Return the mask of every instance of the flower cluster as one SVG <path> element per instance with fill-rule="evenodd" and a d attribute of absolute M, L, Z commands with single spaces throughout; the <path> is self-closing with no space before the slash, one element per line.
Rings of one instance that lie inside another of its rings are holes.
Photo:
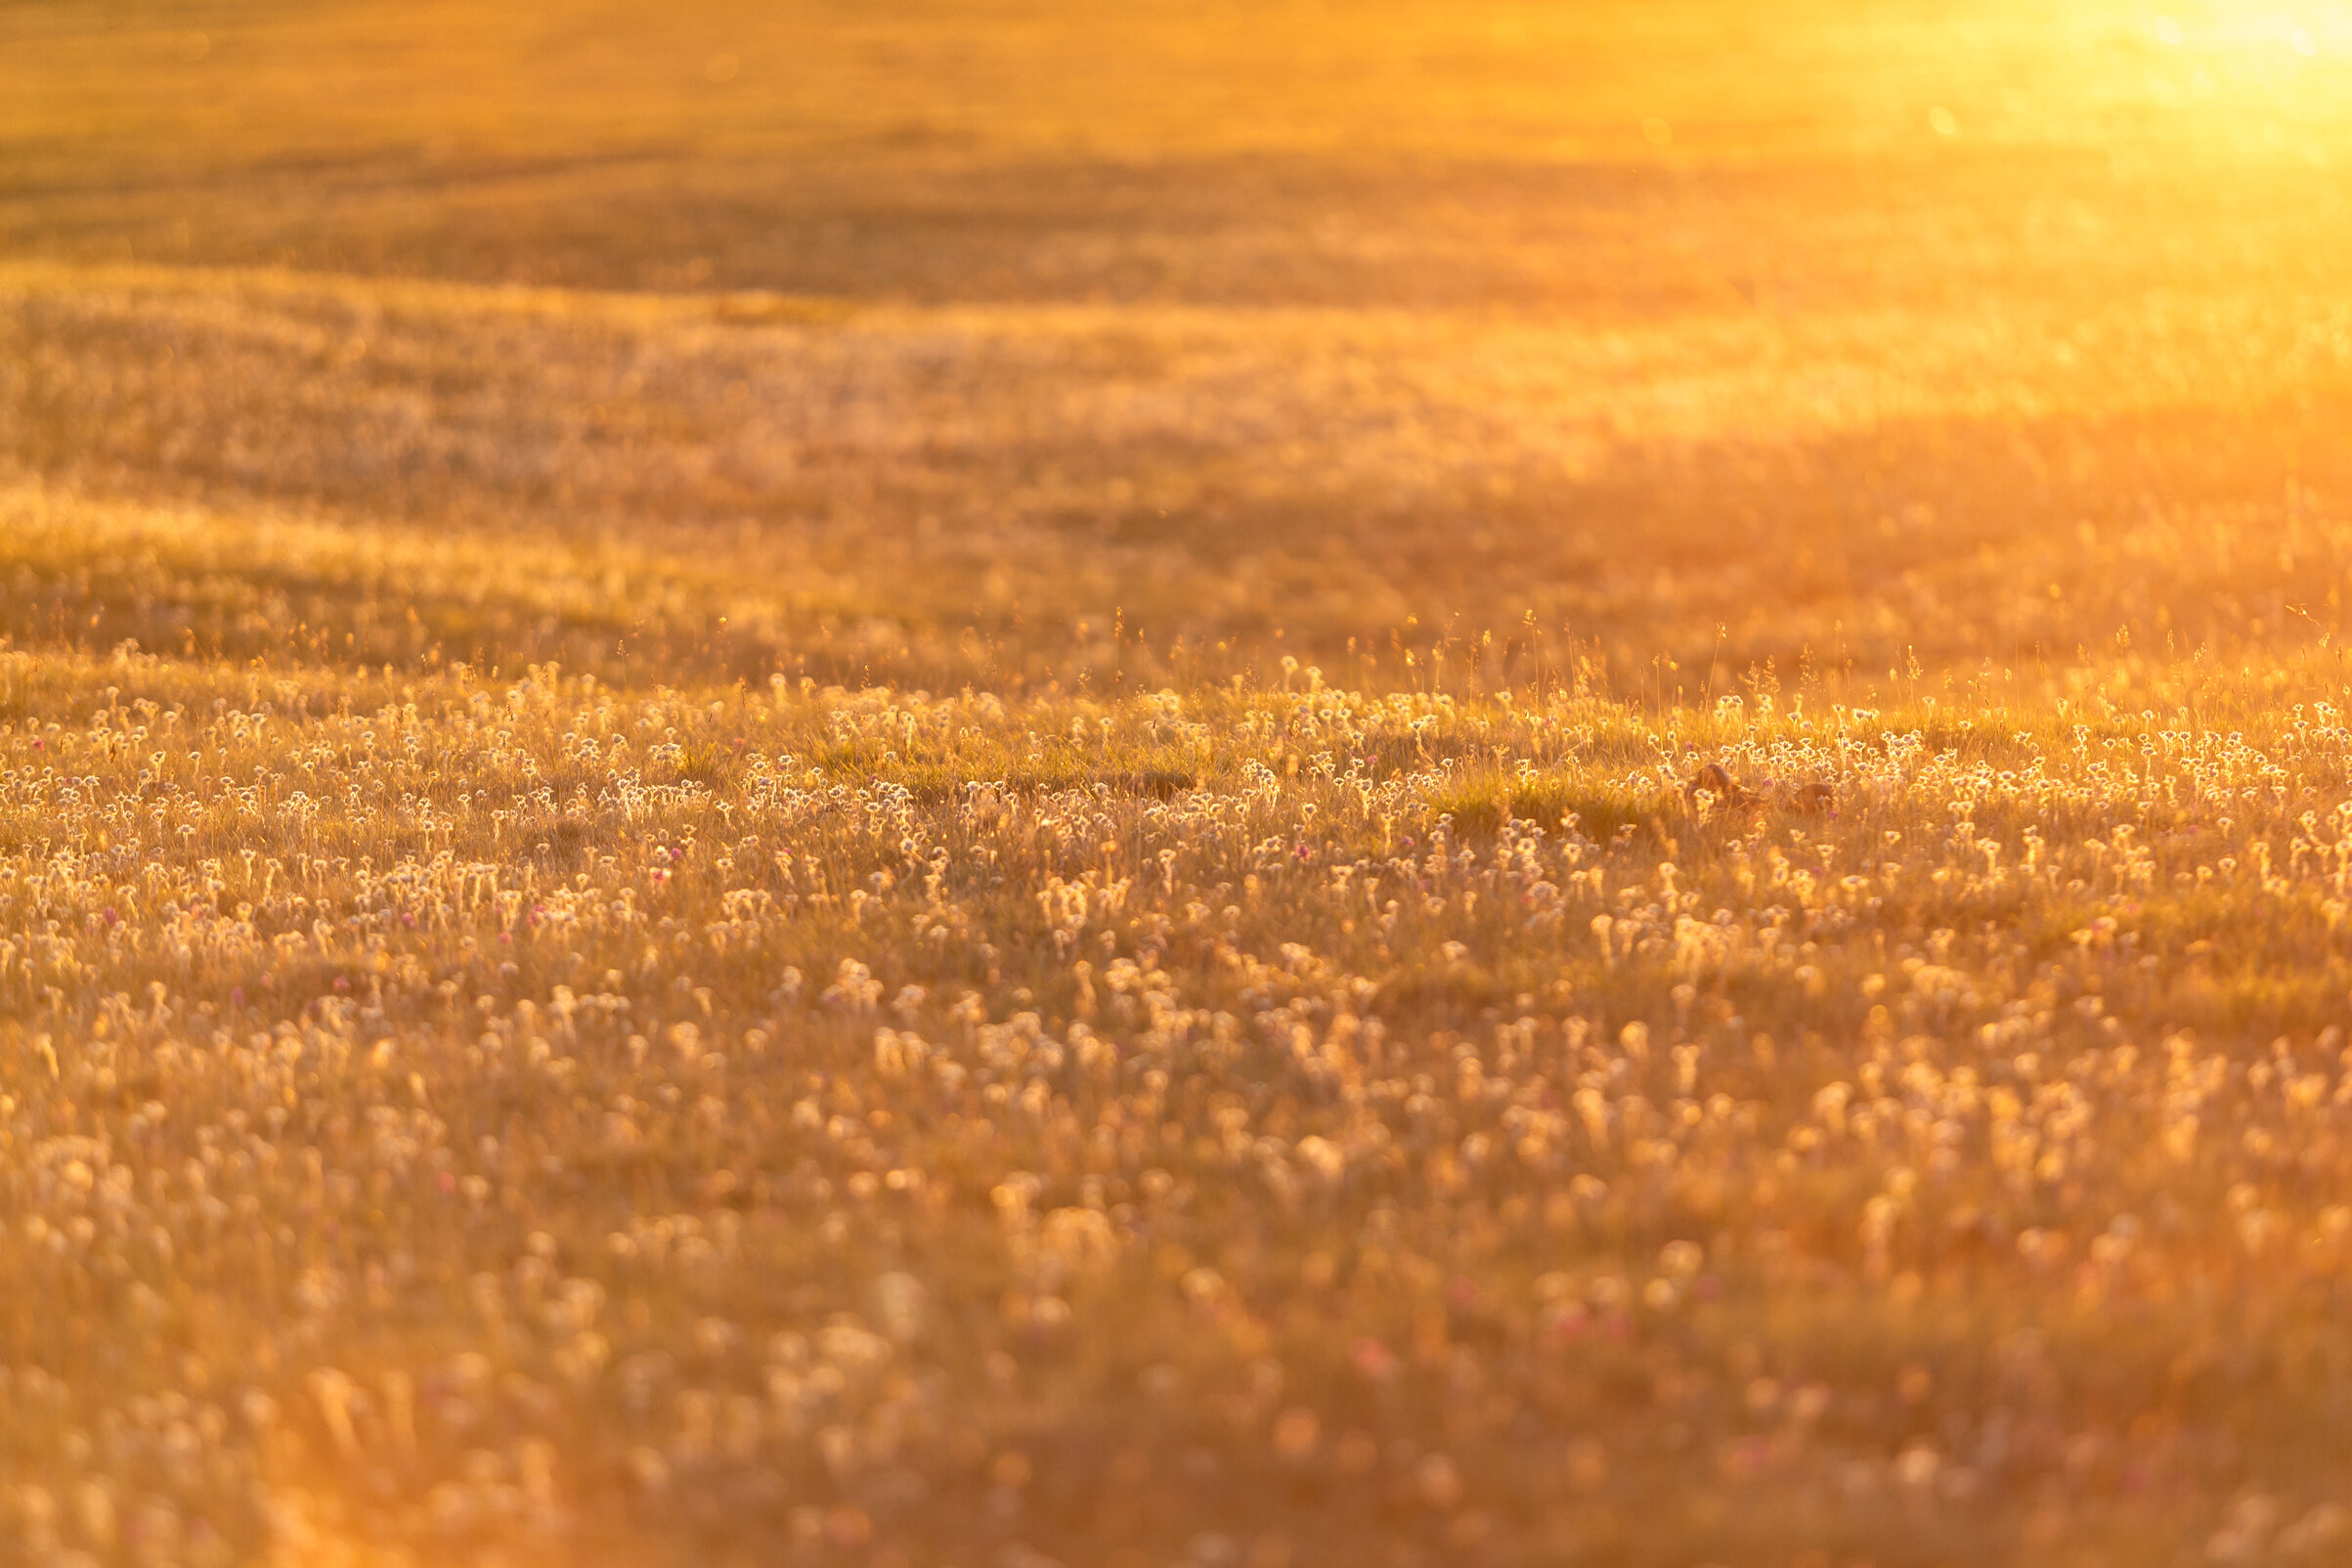
<path fill-rule="evenodd" d="M 266 1549 L 511 1560 L 655 1537 L 849 1562 L 1286 1562 L 1329 1550 L 1646 1558 L 1659 1499 L 1679 1510 L 1674 1550 L 2102 1543 L 2141 1521 L 2208 1535 L 2224 1560 L 2323 1559 L 2344 1533 L 2325 1457 L 2347 1384 L 2325 1350 L 2352 1272 L 2352 1057 L 2343 1034 L 2352 733 L 2332 692 L 2256 708 L 2217 674 L 2146 698 L 1649 714 L 1594 699 L 1216 689 L 1104 701 L 801 687 L 630 694 L 548 669 L 497 684 L 460 669 L 374 696 L 123 651 L 104 662 L 0 655 L 53 696 L 0 727 L 0 1537 L 35 1561 L 239 1563 Z M 1684 789 L 1702 761 L 1758 789 L 1736 811 Z"/>

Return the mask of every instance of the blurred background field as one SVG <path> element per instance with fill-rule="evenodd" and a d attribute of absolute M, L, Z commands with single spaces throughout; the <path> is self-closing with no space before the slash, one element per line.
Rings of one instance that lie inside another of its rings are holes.
<path fill-rule="evenodd" d="M 613 547 L 680 580 L 679 618 L 732 628 L 703 654 L 713 670 L 1045 682 L 1094 669 L 1155 684 L 1180 647 L 1218 672 L 1267 667 L 1281 650 L 1375 685 L 1408 684 L 1402 651 L 1476 644 L 1489 682 L 1599 656 L 1616 689 L 1689 693 L 1764 658 L 1881 675 L 1909 650 L 1936 667 L 2061 664 L 2129 629 L 2140 649 L 2302 643 L 2336 631 L 2345 452 L 2347 21 L 2327 8 L 2077 6 L 1278 6 L 695 7 L 9 7 L 0 192 L 0 453 L 18 487 L 204 509 L 237 529 L 275 516 L 444 542 L 492 530 L 576 561 Z M 504 632 L 485 646 L 509 670 L 543 653 L 588 672 L 620 658 L 595 632 Z M 421 607 L 411 656 L 485 652 Z"/>
<path fill-rule="evenodd" d="M 833 1568 L 2340 1563 L 2352 1538 L 2352 1214 L 2344 641 L 2352 499 L 2352 10 L 2336 4 L 60 4 L 0 2 L 0 1563 L 802 1562 Z M 1681 793 L 1705 760 L 1766 793 L 1752 811 Z"/>

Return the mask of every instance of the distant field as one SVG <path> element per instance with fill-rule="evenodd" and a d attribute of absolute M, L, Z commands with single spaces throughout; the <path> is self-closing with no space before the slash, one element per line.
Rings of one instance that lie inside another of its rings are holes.
<path fill-rule="evenodd" d="M 0 1564 L 774 1564 L 881 1568 L 1693 1568 L 2346 1562 L 2352 1508 L 2352 732 L 2344 657 L 2352 507 L 2352 11 L 2231 6 L 1033 5 L 0 5 Z M 1714 762 L 1750 800 L 1685 790 Z"/>

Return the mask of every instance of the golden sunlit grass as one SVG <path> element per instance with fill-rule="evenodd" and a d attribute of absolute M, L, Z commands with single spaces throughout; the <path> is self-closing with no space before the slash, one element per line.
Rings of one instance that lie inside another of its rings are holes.
<path fill-rule="evenodd" d="M 2330 1563 L 2348 1551 L 2352 1270 L 2352 745 L 2341 586 L 2352 559 L 2351 19 L 2248 6 L 1065 6 L 9 7 L 0 17 L 0 1564 L 789 1563 L 883 1568 Z"/>

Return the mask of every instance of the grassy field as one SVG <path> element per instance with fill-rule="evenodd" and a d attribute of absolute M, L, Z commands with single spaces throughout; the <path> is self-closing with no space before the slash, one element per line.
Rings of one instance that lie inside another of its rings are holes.
<path fill-rule="evenodd" d="M 2337 5 L 1223 3 L 178 4 L 0 3 L 0 1565 L 936 1568 L 1895 1568 L 2352 1562 L 2352 13 Z"/>

